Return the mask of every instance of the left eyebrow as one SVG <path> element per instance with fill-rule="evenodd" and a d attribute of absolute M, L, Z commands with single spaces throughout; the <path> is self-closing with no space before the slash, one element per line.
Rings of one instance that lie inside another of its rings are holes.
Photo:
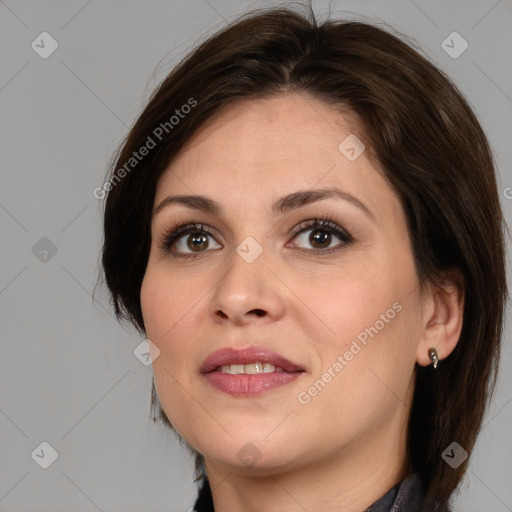
<path fill-rule="evenodd" d="M 351 203 L 363 211 L 367 215 L 374 220 L 376 219 L 370 209 L 361 201 L 350 193 L 341 190 L 335 187 L 329 188 L 297 191 L 282 197 L 273 204 L 272 209 L 274 215 L 283 214 L 291 210 L 322 200 L 332 198 L 342 199 Z"/>
<path fill-rule="evenodd" d="M 297 191 L 284 196 L 275 201 L 272 206 L 272 211 L 274 215 L 279 215 L 315 202 L 331 198 L 341 199 L 349 202 L 363 211 L 366 215 L 375 221 L 375 217 L 369 208 L 357 198 L 351 194 L 334 187 L 329 188 Z M 222 214 L 223 209 L 220 203 L 208 197 L 200 195 L 178 195 L 165 197 L 153 211 L 153 216 L 157 215 L 162 209 L 173 204 L 180 204 L 191 209 L 196 209 L 219 216 Z"/>

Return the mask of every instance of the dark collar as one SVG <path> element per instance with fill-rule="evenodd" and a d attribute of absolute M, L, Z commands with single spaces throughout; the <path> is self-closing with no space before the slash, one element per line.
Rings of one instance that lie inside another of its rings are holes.
<path fill-rule="evenodd" d="M 377 501 L 363 512 L 418 512 L 422 503 L 424 495 L 422 483 L 419 475 L 414 473 L 409 475 L 405 479 L 390 490 Z M 200 489 L 199 494 L 194 506 L 194 511 L 199 512 L 214 512 L 213 503 L 208 481 L 205 479 Z"/>
<path fill-rule="evenodd" d="M 377 501 L 363 512 L 414 512 L 418 511 L 422 501 L 423 495 L 423 489 L 421 480 L 418 474 L 411 474 L 390 490 Z"/>

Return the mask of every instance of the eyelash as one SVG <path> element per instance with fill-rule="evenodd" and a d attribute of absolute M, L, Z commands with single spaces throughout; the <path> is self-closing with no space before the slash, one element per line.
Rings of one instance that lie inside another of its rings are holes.
<path fill-rule="evenodd" d="M 310 249 L 296 248 L 301 253 L 307 253 L 328 254 L 338 251 L 341 247 L 349 245 L 353 243 L 354 239 L 349 232 L 339 226 L 328 218 L 323 217 L 302 222 L 292 231 L 293 239 L 303 232 L 311 230 L 321 230 L 336 236 L 341 240 L 342 244 L 330 249 Z M 205 225 L 196 223 L 179 223 L 179 222 L 167 229 L 160 238 L 157 244 L 159 249 L 168 254 L 173 245 L 182 235 L 189 234 L 205 234 L 213 237 L 213 233 Z M 173 254 L 173 256 L 181 258 L 195 258 L 205 251 L 200 251 L 196 253 Z"/>

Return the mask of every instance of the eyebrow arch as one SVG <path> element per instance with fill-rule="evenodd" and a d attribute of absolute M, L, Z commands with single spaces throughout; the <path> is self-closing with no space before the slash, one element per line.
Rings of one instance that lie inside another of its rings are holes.
<path fill-rule="evenodd" d="M 356 197 L 349 193 L 334 187 L 310 190 L 300 190 L 284 196 L 275 201 L 271 208 L 274 215 L 279 215 L 315 202 L 330 198 L 336 198 L 348 201 L 363 211 L 366 215 L 375 220 L 374 216 L 370 209 Z M 219 216 L 223 210 L 222 206 L 217 202 L 205 196 L 199 195 L 178 195 L 165 197 L 153 211 L 153 217 L 166 207 L 172 204 L 179 204 L 191 209 L 196 209 Z"/>

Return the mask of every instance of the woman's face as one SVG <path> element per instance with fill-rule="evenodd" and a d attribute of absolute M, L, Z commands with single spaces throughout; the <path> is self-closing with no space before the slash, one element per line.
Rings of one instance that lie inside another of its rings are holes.
<path fill-rule="evenodd" d="M 151 251 L 140 295 L 147 336 L 161 351 L 153 363 L 156 388 L 165 413 L 178 432 L 204 456 L 209 465 L 245 471 L 278 471 L 366 453 L 368 463 L 378 453 L 396 456 L 397 446 L 402 446 L 413 387 L 413 372 L 422 328 L 420 292 L 405 221 L 398 198 L 373 163 L 353 135 L 365 142 L 356 122 L 310 96 L 284 95 L 264 100 L 244 100 L 218 114 L 188 144 L 160 178 L 155 196 Z M 172 239 L 170 229 L 175 225 L 198 225 Z M 177 200 L 175 196 L 195 196 Z"/>

